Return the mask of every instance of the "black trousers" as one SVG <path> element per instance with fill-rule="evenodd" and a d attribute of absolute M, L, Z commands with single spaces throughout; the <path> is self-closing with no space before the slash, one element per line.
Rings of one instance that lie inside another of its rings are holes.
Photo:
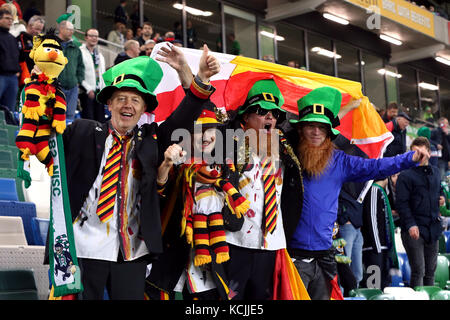
<path fill-rule="evenodd" d="M 329 277 L 328 278 L 317 259 L 313 259 L 312 261 L 300 259 L 295 259 L 294 264 L 297 269 L 306 289 L 307 289 L 309 295 L 312 300 L 330 300 L 332 290 Z"/>
<path fill-rule="evenodd" d="M 391 277 L 389 272 L 391 267 L 389 257 L 389 250 L 382 250 L 380 254 L 372 250 L 368 250 L 363 252 L 363 279 L 360 284 L 360 287 L 366 288 L 369 287 L 375 287 L 384 290 L 384 288 L 390 286 L 391 281 Z M 374 267 L 378 267 L 378 269 L 374 269 Z"/>
<path fill-rule="evenodd" d="M 104 290 L 106 287 L 110 300 L 143 300 L 144 296 L 145 280 L 147 260 L 142 258 L 132 261 L 124 261 L 120 252 L 118 261 L 114 262 L 101 260 L 80 258 L 78 259 L 81 271 L 81 278 L 84 289 L 81 295 L 81 299 L 86 300 L 103 300 L 104 294 Z"/>
<path fill-rule="evenodd" d="M 403 231 L 401 233 L 401 237 L 403 245 L 407 254 L 411 270 L 411 275 L 409 287 L 413 288 L 417 286 L 434 286 L 434 280 L 435 272 L 437 265 L 437 258 L 439 251 L 439 241 L 434 241 L 430 243 L 425 242 L 423 238 L 421 237 L 417 240 L 412 239 L 408 233 Z"/>
<path fill-rule="evenodd" d="M 276 255 L 276 251 L 252 249 L 245 248 L 229 244 L 230 254 L 230 259 L 223 265 L 229 281 L 229 288 L 236 293 L 232 300 L 268 300 L 272 299 L 273 293 L 273 278 Z"/>

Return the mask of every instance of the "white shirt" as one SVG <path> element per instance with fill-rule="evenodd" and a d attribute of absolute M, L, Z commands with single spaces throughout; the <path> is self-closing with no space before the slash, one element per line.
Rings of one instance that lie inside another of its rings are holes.
<path fill-rule="evenodd" d="M 96 76 L 94 63 L 91 52 L 88 49 L 84 43 L 80 48 L 82 55 L 83 62 L 85 67 L 85 76 L 82 82 L 82 86 L 85 88 L 87 92 L 92 91 L 96 92 L 96 88 L 100 90 L 105 87 L 105 84 L 102 76 L 105 71 L 105 60 L 102 54 L 99 51 L 99 63 L 98 68 L 99 80 L 98 87 L 96 81 Z"/>
<path fill-rule="evenodd" d="M 139 180 L 134 176 L 140 176 L 132 166 L 131 153 L 133 146 L 133 140 L 129 144 L 129 151 L 127 152 L 128 174 L 124 182 L 128 187 L 125 192 L 125 198 L 126 204 L 121 215 L 119 217 L 119 202 L 115 201 L 114 212 L 112 218 L 105 222 L 101 222 L 96 212 L 98 199 L 100 195 L 101 186 L 103 177 L 102 172 L 110 149 L 113 143 L 113 137 L 110 133 L 105 142 L 105 148 L 101 162 L 99 173 L 82 207 L 79 215 L 73 225 L 77 257 L 111 261 L 117 261 L 119 251 L 121 249 L 124 259 L 129 261 L 134 260 L 149 253 L 149 252 L 142 237 L 138 237 L 139 229 L 139 209 L 141 200 L 140 196 L 137 192 L 139 184 Z M 123 232 L 119 233 L 121 225 Z M 119 193 L 119 191 L 116 196 L 116 200 Z"/>
<path fill-rule="evenodd" d="M 240 177 L 239 182 L 239 190 L 242 195 L 250 201 L 250 208 L 244 218 L 244 222 L 241 230 L 234 232 L 226 231 L 226 238 L 228 243 L 238 246 L 253 249 L 258 249 L 277 250 L 286 248 L 286 243 L 284 231 L 280 204 L 282 187 L 282 176 L 283 168 L 277 170 L 275 181 L 277 207 L 278 211 L 276 228 L 272 234 L 268 233 L 266 237 L 267 247 L 264 247 L 264 232 L 262 226 L 264 211 L 264 186 L 261 172 L 261 161 L 256 155 L 252 155 L 253 167 L 248 171 L 244 171 Z"/>

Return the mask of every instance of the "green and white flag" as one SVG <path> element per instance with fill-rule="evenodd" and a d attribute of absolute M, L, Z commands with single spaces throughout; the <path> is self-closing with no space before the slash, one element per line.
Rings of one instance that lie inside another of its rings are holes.
<path fill-rule="evenodd" d="M 72 219 L 68 194 L 65 165 L 65 160 L 62 135 L 53 132 L 49 141 L 49 147 L 54 163 L 53 175 L 51 179 L 50 223 L 49 232 L 49 257 L 51 281 L 54 288 L 53 296 L 58 297 L 70 294 L 76 294 L 83 290 L 77 257 L 73 232 Z"/>

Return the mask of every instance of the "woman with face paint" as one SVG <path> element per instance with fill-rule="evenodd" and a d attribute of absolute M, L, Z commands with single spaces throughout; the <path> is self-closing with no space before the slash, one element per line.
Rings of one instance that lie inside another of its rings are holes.
<path fill-rule="evenodd" d="M 162 223 L 165 246 L 165 251 L 158 261 L 153 263 L 151 272 L 146 281 L 152 285 L 147 292 L 152 298 L 162 296 L 161 291 L 172 297 L 176 292 L 181 292 L 185 300 L 197 299 L 206 300 L 229 300 L 231 292 L 221 263 L 230 260 L 229 249 L 226 241 L 223 211 L 224 207 L 228 207 L 236 217 L 242 217 L 249 207 L 248 201 L 238 193 L 236 189 L 227 179 L 229 170 L 234 170 L 234 166 L 228 165 L 224 161 L 213 158 L 216 141 L 216 129 L 223 124 L 218 120 L 224 117 L 212 103 L 206 103 L 201 115 L 195 122 L 194 129 L 188 140 L 181 143 L 189 154 L 178 144 L 171 145 L 164 154 L 164 160 L 158 171 L 158 182 L 161 193 L 167 194 L 163 203 Z M 179 160 L 187 155 L 187 160 Z M 172 166 L 181 162 L 180 166 Z"/>

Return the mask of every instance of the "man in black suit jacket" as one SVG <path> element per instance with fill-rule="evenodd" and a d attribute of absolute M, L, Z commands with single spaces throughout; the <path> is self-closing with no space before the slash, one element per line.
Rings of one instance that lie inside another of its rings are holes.
<path fill-rule="evenodd" d="M 157 169 L 163 159 L 163 153 L 170 144 L 172 131 L 178 128 L 189 129 L 200 113 L 213 90 L 208 79 L 219 71 L 219 64 L 215 57 L 208 55 L 207 47 L 199 63 L 199 71 L 185 97 L 176 110 L 160 125 L 153 123 L 137 127 L 138 120 L 144 112 L 153 110 L 158 105 L 154 91 L 163 76 L 162 71 L 157 62 L 146 56 L 136 58 L 108 70 L 103 76 L 107 85 L 97 96 L 98 101 L 107 105 L 111 113 L 111 122 L 104 123 L 83 119 L 77 120 L 65 130 L 63 137 L 66 165 L 66 171 L 72 216 L 74 223 L 74 235 L 84 290 L 81 294 L 81 299 L 102 299 L 106 287 L 111 299 L 144 299 L 144 291 L 146 267 L 154 257 L 162 252 L 162 246 L 159 202 L 156 185 Z M 105 219 L 101 214 L 104 180 L 108 174 L 108 157 L 119 144 L 123 145 L 119 164 L 116 195 L 111 198 L 111 212 Z M 183 78 L 187 63 L 181 51 L 171 48 L 164 51 L 158 60 L 169 63 Z"/>

